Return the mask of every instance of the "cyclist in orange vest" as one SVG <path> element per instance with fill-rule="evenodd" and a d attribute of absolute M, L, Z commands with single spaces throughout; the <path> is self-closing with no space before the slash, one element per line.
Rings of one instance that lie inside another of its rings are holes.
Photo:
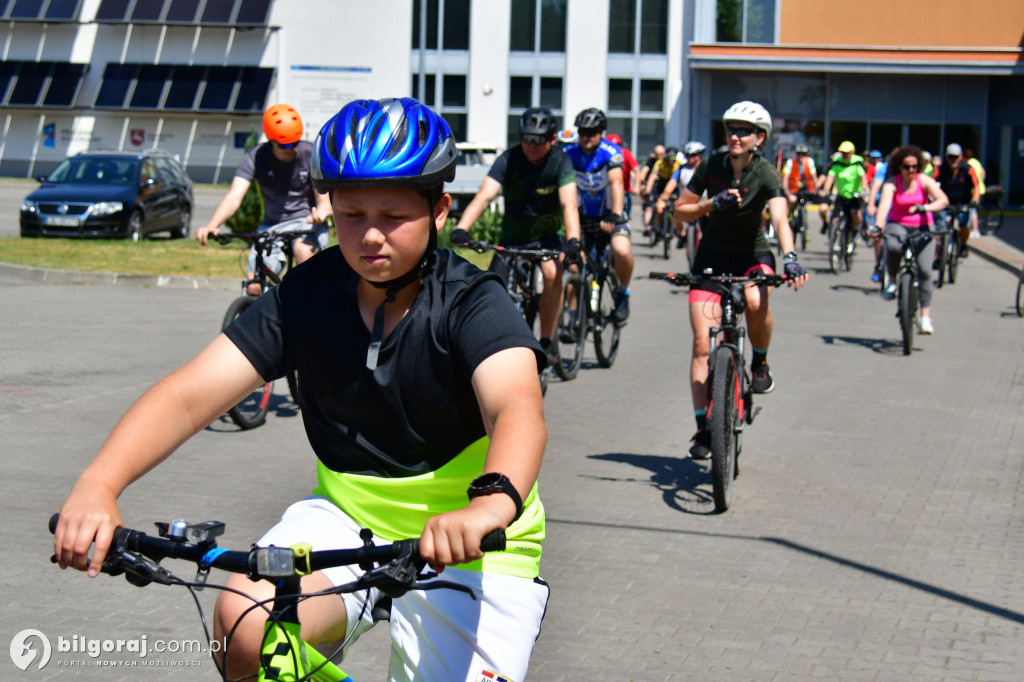
<path fill-rule="evenodd" d="M 808 154 L 808 148 L 806 144 L 798 144 L 796 148 L 796 156 L 786 161 L 782 174 L 785 182 L 784 189 L 791 213 L 797 202 L 797 194 L 801 189 L 811 193 L 815 193 L 817 175 L 814 161 Z"/>

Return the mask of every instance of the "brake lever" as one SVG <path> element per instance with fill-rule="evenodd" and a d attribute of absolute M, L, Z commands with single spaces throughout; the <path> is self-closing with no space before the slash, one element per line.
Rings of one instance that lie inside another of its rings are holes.
<path fill-rule="evenodd" d="M 443 580 L 430 580 L 425 582 L 421 581 L 414 581 L 410 587 L 410 589 L 420 590 L 449 589 L 465 593 L 469 595 L 475 601 L 477 597 L 473 589 L 468 586 Z"/>

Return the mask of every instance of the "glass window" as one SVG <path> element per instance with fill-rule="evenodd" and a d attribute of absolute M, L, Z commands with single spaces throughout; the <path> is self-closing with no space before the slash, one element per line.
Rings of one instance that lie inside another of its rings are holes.
<path fill-rule="evenodd" d="M 443 40 L 443 49 L 450 50 L 468 50 L 469 43 L 470 7 L 469 0 L 445 0 L 444 7 Z"/>
<path fill-rule="evenodd" d="M 941 127 L 937 124 L 912 124 L 908 126 L 908 139 L 910 144 L 914 144 L 929 152 L 943 154 L 944 148 L 941 143 Z M 947 139 L 953 140 L 947 134 Z M 860 149 L 860 145 L 858 142 L 858 149 Z"/>
<path fill-rule="evenodd" d="M 663 144 L 665 137 L 664 122 L 661 118 L 653 119 L 642 118 L 637 120 L 637 141 L 635 149 L 640 150 L 649 150 L 658 144 Z"/>
<path fill-rule="evenodd" d="M 20 105 L 35 106 L 38 102 L 41 90 L 52 68 L 52 62 L 21 62 L 17 80 L 9 101 L 10 105 Z"/>
<path fill-rule="evenodd" d="M 716 42 L 742 42 L 743 0 L 718 0 L 716 8 Z"/>
<path fill-rule="evenodd" d="M 270 0 L 241 0 L 235 23 L 249 25 L 266 25 L 270 8 Z"/>
<path fill-rule="evenodd" d="M 870 145 L 872 149 L 877 149 L 882 152 L 883 156 L 887 157 L 895 147 L 901 146 L 902 140 L 902 124 L 894 123 L 873 123 L 870 128 Z"/>
<path fill-rule="evenodd" d="M 103 0 L 97 12 L 96 21 L 123 21 L 127 12 L 129 0 Z"/>
<path fill-rule="evenodd" d="M 506 150 L 509 149 L 520 144 L 518 128 L 520 117 L 519 115 L 508 115 Z"/>
<path fill-rule="evenodd" d="M 120 108 L 124 106 L 125 98 L 137 69 L 137 64 L 108 63 L 105 69 L 100 88 L 94 106 L 99 107 L 105 107 Z"/>
<path fill-rule="evenodd" d="M 206 0 L 206 5 L 202 14 L 201 22 L 205 23 L 224 24 L 229 23 L 234 7 L 234 0 Z"/>
<path fill-rule="evenodd" d="M 980 125 L 964 124 L 946 124 L 945 129 L 945 143 L 935 149 L 945 151 L 945 146 L 951 143 L 957 143 L 961 145 L 964 150 L 971 149 L 974 153 L 975 157 L 979 156 L 982 140 L 981 134 L 982 130 Z"/>
<path fill-rule="evenodd" d="M 197 92 L 202 82 L 204 67 L 196 66 L 179 65 L 174 67 L 172 74 L 172 80 L 165 103 L 164 108 L 169 109 L 180 109 L 189 110 L 193 109 Z"/>
<path fill-rule="evenodd" d="M 414 73 L 412 77 L 412 86 L 411 90 L 413 94 L 413 98 L 429 106 L 434 106 L 436 93 L 436 78 L 435 74 L 425 74 L 425 85 L 424 89 L 426 92 L 426 97 L 421 97 L 419 91 L 419 75 Z"/>
<path fill-rule="evenodd" d="M 662 80 L 646 79 L 640 80 L 640 111 L 661 112 L 664 110 L 664 84 Z"/>
<path fill-rule="evenodd" d="M 456 140 L 457 141 L 466 141 L 467 125 L 467 114 L 442 113 L 442 116 L 449 125 Z"/>
<path fill-rule="evenodd" d="M 427 4 L 426 49 L 437 49 L 438 17 L 438 0 L 426 0 Z M 413 49 L 418 49 L 421 47 L 420 40 L 420 28 L 421 2 L 424 0 L 413 0 L 413 41 L 412 39 Z"/>
<path fill-rule="evenodd" d="M 608 98 L 608 110 L 627 111 L 632 111 L 632 91 L 633 81 L 630 79 L 609 79 Z"/>
<path fill-rule="evenodd" d="M 230 104 L 238 74 L 238 67 L 210 66 L 207 72 L 205 88 L 198 109 L 207 110 L 227 110 Z"/>
<path fill-rule="evenodd" d="M 546 107 L 552 109 L 561 109 L 562 103 L 563 79 L 560 77 L 540 77 L 540 94 L 539 101 L 541 107 Z"/>
<path fill-rule="evenodd" d="M 39 17 L 42 6 L 42 0 L 16 0 L 10 14 L 10 19 L 35 19 Z"/>
<path fill-rule="evenodd" d="M 529 108 L 532 104 L 532 77 L 528 76 L 514 76 L 510 78 L 509 103 L 509 108 Z"/>
<path fill-rule="evenodd" d="M 72 106 L 79 87 L 80 82 L 86 69 L 86 65 L 77 63 L 55 63 L 51 81 L 43 101 L 43 106 Z"/>
<path fill-rule="evenodd" d="M 80 0 L 51 0 L 45 12 L 44 18 L 54 20 L 71 20 L 76 17 Z"/>
<path fill-rule="evenodd" d="M 667 54 L 668 4 L 668 0 L 643 0 L 641 12 L 640 52 L 644 54 Z"/>
<path fill-rule="evenodd" d="M 633 54 L 635 50 L 636 8 L 636 0 L 610 0 L 609 40 L 608 47 L 609 53 L 620 53 Z"/>
<path fill-rule="evenodd" d="M 746 13 L 746 31 L 744 42 L 749 43 L 775 43 L 775 0 L 747 0 Z"/>
<path fill-rule="evenodd" d="M 798 119 L 821 118 L 825 117 L 826 85 L 825 76 L 803 76 L 795 74 L 787 74 L 773 77 L 773 97 L 769 111 L 775 118 L 794 118 Z M 847 109 L 833 107 L 832 112 L 842 112 L 846 116 L 852 118 L 861 117 L 858 113 L 846 113 Z M 861 103 L 865 108 L 864 117 L 866 118 L 866 109 L 867 97 Z"/>
<path fill-rule="evenodd" d="M 136 85 L 129 104 L 129 108 L 146 108 L 153 109 L 159 107 L 163 94 L 165 83 L 171 71 L 171 67 L 167 65 L 140 64 L 138 68 Z"/>
<path fill-rule="evenodd" d="M 442 106 L 449 107 L 465 107 L 467 100 L 467 77 L 464 75 L 451 75 L 445 74 L 443 78 Z"/>
<path fill-rule="evenodd" d="M 625 143 L 630 146 L 633 135 L 633 119 L 622 117 L 608 117 L 608 122 L 607 133 L 616 133 L 620 135 Z"/>
<path fill-rule="evenodd" d="M 830 141 L 831 149 L 827 151 L 829 155 L 838 147 L 841 142 L 849 140 L 853 142 L 858 152 L 866 147 L 867 135 L 867 123 L 862 121 L 832 121 L 830 131 Z"/>
<path fill-rule="evenodd" d="M 19 61 L 4 61 L 0 63 L 0 105 L 4 102 L 9 85 L 16 75 L 19 65 Z"/>
<path fill-rule="evenodd" d="M 9 0 L 0 0 L 0 17 L 4 17 L 6 13 L 9 4 Z"/>
<path fill-rule="evenodd" d="M 536 0 L 511 0 L 510 30 L 510 51 L 534 51 L 535 47 L 536 10 Z"/>
<path fill-rule="evenodd" d="M 254 112 L 262 111 L 266 103 L 267 94 L 270 87 L 274 71 L 272 68 L 242 67 L 240 75 L 240 84 L 234 107 L 235 111 L 245 112 L 249 111 Z"/>
<path fill-rule="evenodd" d="M 199 4 L 199 0 L 172 0 L 165 20 L 170 23 L 194 23 Z"/>
<path fill-rule="evenodd" d="M 540 52 L 564 52 L 566 43 L 566 24 L 567 0 L 541 0 L 540 15 Z"/>
<path fill-rule="evenodd" d="M 160 1 L 151 0 L 147 2 L 136 2 L 136 3 L 131 15 L 131 21 L 136 22 L 158 22 L 163 12 L 163 7 L 164 3 Z"/>

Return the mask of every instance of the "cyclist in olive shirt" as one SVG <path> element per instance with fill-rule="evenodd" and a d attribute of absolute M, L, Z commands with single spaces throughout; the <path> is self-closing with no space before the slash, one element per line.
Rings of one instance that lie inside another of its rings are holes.
<path fill-rule="evenodd" d="M 563 260 L 541 262 L 544 284 L 539 306 L 541 343 L 551 365 L 558 362 L 557 347 L 552 341 L 562 303 L 562 275 L 565 261 L 574 262 L 580 255 L 580 232 L 575 171 L 569 158 L 554 147 L 557 127 L 555 117 L 548 108 L 532 108 L 523 113 L 519 123 L 520 145 L 504 152 L 493 165 L 475 197 L 466 208 L 452 234 L 452 243 L 457 246 L 470 240 L 469 230 L 486 208 L 501 192 L 506 200 L 500 244 L 505 245 L 539 244 L 543 248 L 561 250 L 566 254 Z"/>
<path fill-rule="evenodd" d="M 708 216 L 693 266 L 693 273 L 747 275 L 758 270 L 775 272 L 775 259 L 761 227 L 761 217 L 766 203 L 783 252 L 784 273 L 798 290 L 806 280 L 808 274 L 799 264 L 788 219 L 788 206 L 780 173 L 757 151 L 772 131 L 772 118 L 761 104 L 745 101 L 733 105 L 722 115 L 727 131 L 728 151 L 714 154 L 700 164 L 676 203 L 674 219 L 677 226 Z M 710 435 L 706 428 L 707 383 L 709 352 L 708 328 L 717 325 L 721 318 L 721 286 L 711 282 L 701 282 L 691 288 L 689 297 L 693 344 L 690 374 L 692 396 L 698 429 L 690 453 L 694 459 L 707 458 L 710 452 Z M 753 354 L 751 362 L 752 390 L 757 393 L 767 393 L 774 389 L 774 381 L 765 359 L 774 326 L 768 300 L 770 287 L 746 287 L 746 317 Z M 700 199 L 705 190 L 709 199 Z"/>

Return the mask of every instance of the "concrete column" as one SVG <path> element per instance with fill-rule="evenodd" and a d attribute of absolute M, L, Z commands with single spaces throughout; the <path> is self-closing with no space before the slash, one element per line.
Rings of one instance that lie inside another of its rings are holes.
<path fill-rule="evenodd" d="M 609 0 L 568 0 L 565 90 L 565 121 L 570 127 L 576 116 L 582 110 L 592 106 L 607 111 L 607 74 L 609 11 Z"/>
<path fill-rule="evenodd" d="M 511 0 L 474 0 L 471 9 L 470 38 L 470 54 L 468 78 L 468 140 L 489 145 L 504 146 L 507 138 L 507 113 L 509 97 L 509 50 L 510 46 L 509 23 L 511 8 Z"/>

